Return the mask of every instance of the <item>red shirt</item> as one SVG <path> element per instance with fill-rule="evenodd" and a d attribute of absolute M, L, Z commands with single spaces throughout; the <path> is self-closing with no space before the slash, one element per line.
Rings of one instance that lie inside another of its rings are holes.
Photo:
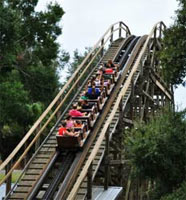
<path fill-rule="evenodd" d="M 106 74 L 113 73 L 113 69 L 112 68 L 108 68 L 104 70 L 106 71 L 105 72 Z"/>
<path fill-rule="evenodd" d="M 64 136 L 65 133 L 67 129 L 63 127 L 61 127 L 60 129 L 59 127 L 58 134 L 58 135 L 63 136 Z"/>

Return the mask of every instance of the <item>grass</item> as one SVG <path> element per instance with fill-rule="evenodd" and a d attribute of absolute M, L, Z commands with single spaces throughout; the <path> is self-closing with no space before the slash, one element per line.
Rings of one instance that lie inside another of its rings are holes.
<path fill-rule="evenodd" d="M 12 178 L 12 183 L 15 183 L 19 177 L 21 173 L 21 171 L 15 171 L 14 173 L 13 171 Z M 3 175 L 5 174 L 0 172 L 0 180 L 2 180 L 5 175 Z"/>

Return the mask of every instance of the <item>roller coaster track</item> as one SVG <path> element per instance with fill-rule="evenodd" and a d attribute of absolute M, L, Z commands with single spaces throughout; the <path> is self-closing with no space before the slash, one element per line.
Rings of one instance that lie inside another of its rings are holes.
<path fill-rule="evenodd" d="M 129 126 L 137 116 L 142 120 L 148 117 L 148 113 L 155 112 L 159 106 L 163 106 L 169 102 L 173 102 L 173 96 L 171 86 L 166 84 L 161 77 L 160 64 L 156 58 L 156 51 L 161 50 L 161 40 L 165 26 L 162 22 L 157 23 L 153 28 L 149 35 L 138 37 L 131 35 L 129 29 L 123 22 L 119 22 L 112 25 L 101 38 L 74 73 L 73 75 L 37 121 L 10 155 L 0 166 L 0 170 L 5 169 L 10 169 L 0 184 L 10 180 L 11 174 L 21 162 L 25 161 L 26 164 L 17 182 L 9 192 L 8 190 L 5 199 L 85 199 L 88 192 L 88 185 L 94 180 L 103 161 L 108 159 L 108 147 L 111 142 L 115 140 L 115 136 L 121 123 L 125 122 L 125 127 Z M 82 151 L 74 152 L 65 151 L 60 154 L 56 149 L 56 134 L 61 120 L 68 111 L 72 104 L 79 99 L 81 91 L 83 91 L 89 78 L 94 75 L 100 63 L 110 60 L 109 59 L 113 60 L 120 65 L 121 70 L 120 75 L 115 87 L 107 101 L 98 120 L 92 130 L 87 142 L 86 142 Z M 55 120 L 55 126 L 50 130 L 48 128 Z M 29 142 L 28 147 L 24 149 L 24 144 Z M 41 136 L 45 138 L 41 141 Z M 33 139 L 29 138 L 34 135 Z M 48 132 L 47 136 L 43 136 Z"/>

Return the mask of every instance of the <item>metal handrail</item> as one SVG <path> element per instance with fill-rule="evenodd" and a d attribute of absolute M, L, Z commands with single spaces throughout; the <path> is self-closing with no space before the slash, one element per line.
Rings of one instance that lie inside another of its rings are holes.
<path fill-rule="evenodd" d="M 102 37 L 101 37 L 93 48 L 92 51 L 88 54 L 80 65 L 76 70 L 72 76 L 67 82 L 64 86 L 59 92 L 54 99 L 43 113 L 28 132 L 26 134 L 17 146 L 7 158 L 0 166 L 0 170 L 4 169 L 14 158 L 26 142 L 34 133 L 46 117 L 51 111 L 60 99 L 61 98 L 63 97 L 63 99 L 52 114 L 51 114 L 49 118 L 37 133 L 33 140 L 30 143 L 29 147 L 25 149 L 25 150 L 2 180 L 0 181 L 0 185 L 5 182 L 12 173 L 13 171 L 20 163 L 26 155 L 30 149 L 37 140 L 43 131 L 47 126 L 61 107 L 65 101 L 69 96 L 82 76 L 84 75 L 86 71 L 91 65 L 94 59 L 98 54 L 106 45 L 110 38 L 113 38 L 113 34 L 117 31 L 119 31 L 119 33 L 118 38 L 122 36 L 122 31 L 124 31 L 125 35 L 124 37 L 130 35 L 130 31 L 128 27 L 122 22 L 117 22 L 109 27 L 109 28 Z M 118 24 L 119 28 L 114 29 Z M 72 84 L 73 84 L 71 88 L 68 86 Z M 88 60 L 91 59 L 91 61 Z M 75 83 L 72 82 L 75 81 Z"/>

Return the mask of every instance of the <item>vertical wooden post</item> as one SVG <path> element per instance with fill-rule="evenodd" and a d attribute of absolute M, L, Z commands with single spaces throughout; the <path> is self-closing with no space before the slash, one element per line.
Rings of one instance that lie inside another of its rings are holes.
<path fill-rule="evenodd" d="M 123 99 L 122 97 L 119 105 L 119 125 L 118 130 L 119 128 L 120 142 L 120 150 L 122 149 L 123 137 L 123 126 L 124 128 L 123 120 L 124 116 L 123 109 Z M 122 160 L 122 151 L 121 150 L 119 155 L 120 160 Z"/>
<path fill-rule="evenodd" d="M 113 41 L 113 33 L 114 27 L 112 26 L 111 28 L 111 32 L 110 43 L 114 42 Z"/>
<path fill-rule="evenodd" d="M 124 126 L 125 128 L 124 123 L 123 117 L 124 119 L 123 104 L 123 97 L 120 102 L 119 109 L 119 124 L 118 128 L 120 141 L 119 142 L 120 148 L 119 157 L 120 163 L 122 163 L 123 153 L 123 149 L 124 133 L 124 129 L 125 131 Z M 119 181 L 120 185 L 122 186 L 123 179 L 123 175 L 122 174 L 123 168 L 122 164 L 119 165 L 119 169 L 118 172 L 119 170 L 118 176 L 120 180 Z"/>
<path fill-rule="evenodd" d="M 148 117 L 149 114 L 149 100 L 146 100 L 145 109 L 145 114 L 144 119 L 147 123 L 148 120 L 149 115 Z"/>
<path fill-rule="evenodd" d="M 131 191 L 130 193 L 131 185 L 131 178 L 132 168 L 131 170 L 128 178 L 127 185 L 125 195 L 125 200 L 129 200 L 130 199 L 130 195 Z"/>
<path fill-rule="evenodd" d="M 155 28 L 154 33 L 154 47 L 156 45 L 157 33 L 157 28 Z"/>
<path fill-rule="evenodd" d="M 106 137 L 106 142 L 105 146 L 106 144 L 105 151 L 105 177 L 104 186 L 104 190 L 107 190 L 108 189 L 109 179 L 109 139 L 110 127 L 107 128 L 109 129 L 107 129 L 105 137 Z"/>
<path fill-rule="evenodd" d="M 134 113 L 133 109 L 134 97 L 134 79 L 132 76 L 131 83 L 131 92 L 130 105 L 130 116 L 131 120 L 132 120 L 134 116 L 132 115 L 134 115 L 133 111 Z"/>
<path fill-rule="evenodd" d="M 92 163 L 91 163 L 88 169 L 87 178 L 88 179 L 87 182 L 87 200 L 91 200 L 92 198 Z"/>
<path fill-rule="evenodd" d="M 101 52 L 101 56 L 105 55 L 104 54 L 104 37 L 101 41 L 101 45 L 102 49 Z"/>
<path fill-rule="evenodd" d="M 153 99 L 154 99 L 154 90 L 155 92 L 154 83 L 151 87 L 151 94 L 150 94 Z M 152 106 L 151 105 L 152 112 L 153 116 L 155 111 L 155 106 L 153 102 L 151 102 Z"/>
<path fill-rule="evenodd" d="M 10 175 L 8 179 L 6 181 L 6 196 L 8 194 L 11 189 L 11 183 L 12 175 Z M 8 163 L 5 169 L 5 174 L 7 174 L 11 168 L 11 164 L 13 162 Z"/>
<path fill-rule="evenodd" d="M 120 21 L 119 26 L 119 39 L 121 37 L 121 33 L 122 29 L 121 30 L 122 26 L 122 23 Z"/>
<path fill-rule="evenodd" d="M 164 100 L 164 96 L 162 92 L 161 97 L 161 102 L 162 102 L 161 106 L 164 106 L 165 104 Z"/>
<path fill-rule="evenodd" d="M 159 39 L 163 38 L 162 37 L 162 30 L 163 32 L 162 28 L 163 24 L 161 22 L 160 24 L 160 28 L 159 33 L 160 31 L 159 35 Z"/>
<path fill-rule="evenodd" d="M 40 143 L 40 138 L 39 136 L 35 143 L 35 151 L 37 151 L 38 147 L 39 149 Z M 36 129 L 36 135 L 38 133 L 41 127 L 41 125 L 40 123 Z"/>
<path fill-rule="evenodd" d="M 159 94 L 156 94 L 156 98 L 158 109 L 159 107 L 159 103 L 160 105 L 159 100 L 160 102 L 159 98 Z"/>
<path fill-rule="evenodd" d="M 140 74 L 140 78 L 139 93 L 139 117 L 142 121 L 143 117 L 143 106 L 145 105 L 142 104 L 143 100 L 143 94 L 144 80 L 145 82 L 144 78 L 143 73 L 144 75 L 143 71 L 144 73 L 143 69 L 143 65 L 141 68 Z"/>

